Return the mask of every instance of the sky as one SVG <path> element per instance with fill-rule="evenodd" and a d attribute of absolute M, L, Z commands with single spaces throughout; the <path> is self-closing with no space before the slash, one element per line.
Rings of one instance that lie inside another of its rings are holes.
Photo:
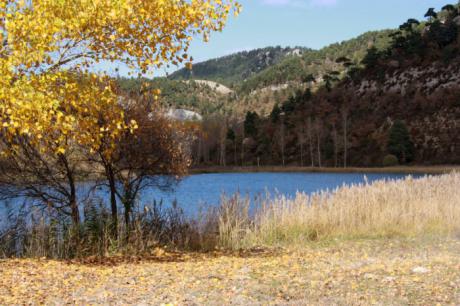
<path fill-rule="evenodd" d="M 367 31 L 395 28 L 410 18 L 422 19 L 428 8 L 433 7 L 438 10 L 448 3 L 454 4 L 456 0 L 239 0 L 243 7 L 242 13 L 236 19 L 232 16 L 223 32 L 211 35 L 210 42 L 206 43 L 197 38 L 192 44 L 189 53 L 198 62 L 230 54 L 235 52 L 271 46 L 300 46 L 318 49 L 330 44 L 353 38 Z M 172 67 L 166 71 L 158 71 L 155 75 L 163 75 L 167 72 L 171 72 L 179 68 Z"/>

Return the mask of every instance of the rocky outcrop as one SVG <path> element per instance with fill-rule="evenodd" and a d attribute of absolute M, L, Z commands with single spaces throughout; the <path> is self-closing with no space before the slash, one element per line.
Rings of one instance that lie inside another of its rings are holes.
<path fill-rule="evenodd" d="M 199 114 L 195 112 L 189 110 L 181 109 L 170 109 L 166 114 L 167 117 L 177 120 L 182 121 L 201 121 L 203 117 Z"/>
<path fill-rule="evenodd" d="M 349 82 L 342 88 L 350 97 L 354 97 L 353 101 L 345 101 L 351 105 L 354 129 L 359 135 L 354 138 L 360 140 L 366 135 L 368 140 L 376 142 L 380 149 L 380 153 L 370 152 L 375 154 L 374 162 L 378 162 L 378 157 L 385 153 L 388 131 L 392 122 L 397 119 L 404 120 L 412 136 L 416 153 L 416 161 L 420 163 L 460 163 L 460 59 L 447 64 L 436 62 L 424 67 L 414 67 L 389 70 L 380 78 L 370 73 L 367 77 L 356 83 Z M 362 150 L 363 141 L 356 141 L 353 148 L 358 151 Z"/>

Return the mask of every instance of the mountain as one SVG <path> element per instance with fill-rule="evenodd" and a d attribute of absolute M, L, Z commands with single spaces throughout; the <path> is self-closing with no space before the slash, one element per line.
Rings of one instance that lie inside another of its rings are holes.
<path fill-rule="evenodd" d="M 214 81 L 225 85 L 229 87 L 242 82 L 246 79 L 255 75 L 269 67 L 275 65 L 284 59 L 291 57 L 297 57 L 310 52 L 310 49 L 301 47 L 291 48 L 289 47 L 285 48 L 279 47 L 269 47 L 248 51 L 244 51 L 218 58 L 195 64 L 192 71 L 184 68 L 177 71 L 168 77 L 173 80 L 186 80 L 193 79 Z"/>
<path fill-rule="evenodd" d="M 361 61 L 370 46 L 374 46 L 378 49 L 383 49 L 387 47 L 390 41 L 389 35 L 393 32 L 392 29 L 365 33 L 356 38 L 333 44 L 318 50 L 301 47 L 290 48 L 272 47 L 240 52 L 230 55 L 194 64 L 192 70 L 181 69 L 168 76 L 172 80 L 208 80 L 223 84 L 241 93 L 246 93 L 272 85 L 290 82 L 302 82 L 305 77 L 311 74 L 319 78 L 329 70 L 339 69 L 340 65 L 335 64 L 335 58 L 346 57 L 357 63 Z"/>
<path fill-rule="evenodd" d="M 292 95 L 282 103 L 272 109 L 270 116 L 255 117 L 254 114 L 246 116 L 245 126 L 252 126 L 251 147 L 246 146 L 244 163 L 280 164 L 283 160 L 287 163 L 321 166 L 337 166 L 341 165 L 368 166 L 382 165 L 390 154 L 400 163 L 435 164 L 460 163 L 460 11 L 450 9 L 425 22 L 410 19 L 392 34 L 387 48 L 378 49 L 375 45 L 369 47 L 359 64 L 341 60 L 342 70 L 324 74 L 322 83 L 318 88 L 309 87 Z"/>
<path fill-rule="evenodd" d="M 389 44 L 391 40 L 389 35 L 395 31 L 389 30 L 383 30 L 368 32 L 357 37 L 349 40 L 327 46 L 319 50 L 310 50 L 297 57 L 286 57 L 279 62 L 268 67 L 259 73 L 252 76 L 239 85 L 239 90 L 243 92 L 248 92 L 275 84 L 283 84 L 289 82 L 303 82 L 305 77 L 311 75 L 319 80 L 328 71 L 341 69 L 341 65 L 337 64 L 335 60 L 341 57 L 346 57 L 355 63 L 359 63 L 364 57 L 369 47 L 373 46 L 380 50 L 385 49 Z"/>
<path fill-rule="evenodd" d="M 460 163 L 460 36 L 460 9 L 447 5 L 442 11 L 424 20 L 409 19 L 397 29 L 368 32 L 353 39 L 334 44 L 321 49 L 271 47 L 238 53 L 196 64 L 191 71 L 182 69 L 165 78 L 141 81 L 150 83 L 152 87 L 162 89 L 161 101 L 170 108 L 189 110 L 203 115 L 202 127 L 205 138 L 199 140 L 194 155 L 195 164 L 219 164 L 226 155 L 232 155 L 232 163 L 271 165 L 284 163 L 296 165 L 335 166 L 343 165 L 366 166 L 382 165 L 389 155 L 394 155 L 400 163 L 434 164 L 445 163 Z M 126 90 L 140 85 L 139 80 L 122 79 L 121 83 Z"/>
<path fill-rule="evenodd" d="M 163 92 L 161 101 L 167 106 L 175 108 L 184 108 L 206 115 L 217 113 L 232 114 L 238 117 L 242 118 L 247 111 L 256 111 L 262 115 L 267 115 L 276 103 L 283 101 L 297 91 L 306 89 L 309 77 L 313 77 L 317 86 L 321 85 L 323 76 L 327 72 L 333 70 L 343 70 L 343 67 L 335 62 L 337 58 L 346 56 L 355 62 L 359 62 L 364 56 L 369 46 L 375 46 L 379 49 L 385 48 L 390 40 L 389 35 L 393 31 L 386 30 L 365 33 L 356 38 L 339 43 L 335 43 L 320 50 L 315 50 L 302 47 L 270 47 L 241 52 L 199 63 L 194 64 L 192 71 L 185 69 L 180 69 L 166 78 L 157 78 L 153 80 L 119 79 L 123 89 L 139 87 L 141 82 L 150 82 L 152 87 L 160 88 Z"/>

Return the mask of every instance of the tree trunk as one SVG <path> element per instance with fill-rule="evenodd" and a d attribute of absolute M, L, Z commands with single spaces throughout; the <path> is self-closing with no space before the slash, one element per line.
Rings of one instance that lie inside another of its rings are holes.
<path fill-rule="evenodd" d="M 124 207 L 124 218 L 126 229 L 126 242 L 128 242 L 130 237 L 131 227 L 131 219 L 130 221 L 131 213 L 134 201 L 132 198 L 131 191 L 125 188 L 124 194 L 122 202 Z"/>
<path fill-rule="evenodd" d="M 344 151 L 344 168 L 347 168 L 347 162 L 348 154 L 347 149 L 348 151 L 347 136 L 348 131 L 347 133 L 348 117 L 347 119 L 348 115 L 346 108 L 342 110 L 343 129 L 343 133 Z"/>
<path fill-rule="evenodd" d="M 226 165 L 226 134 L 227 126 L 225 123 L 225 125 L 221 127 L 220 136 L 220 165 L 225 167 Z"/>
<path fill-rule="evenodd" d="M 129 206 L 130 205 L 125 205 L 124 218 L 125 220 L 126 230 L 129 237 L 130 227 L 130 218 L 131 210 Z"/>
<path fill-rule="evenodd" d="M 116 183 L 115 176 L 113 170 L 113 168 L 109 165 L 107 165 L 106 170 L 106 174 L 109 182 L 110 194 L 111 211 L 112 221 L 112 235 L 116 240 L 118 237 L 118 212 L 117 208 L 116 191 Z"/>
<path fill-rule="evenodd" d="M 311 163 L 311 167 L 314 167 L 314 155 L 312 135 L 312 129 L 311 118 L 308 118 L 308 131 L 309 143 L 310 153 Z"/>
<path fill-rule="evenodd" d="M 241 157 L 241 165 L 244 166 L 244 157 L 245 153 L 244 155 L 245 151 L 244 153 L 244 148 L 245 132 L 243 127 L 242 142 Z"/>
<path fill-rule="evenodd" d="M 199 166 L 202 162 L 203 150 L 203 135 L 201 131 L 199 134 L 199 138 L 197 152 L 197 163 Z"/>
<path fill-rule="evenodd" d="M 77 229 L 80 223 L 80 214 L 76 198 L 76 194 L 75 190 L 71 190 L 70 201 L 71 213 L 73 225 L 76 227 Z"/>
<path fill-rule="evenodd" d="M 300 158 L 301 160 L 300 164 L 302 168 L 304 166 L 303 155 L 303 139 L 300 143 Z"/>
<path fill-rule="evenodd" d="M 321 169 L 322 166 L 321 159 L 321 131 L 322 128 L 320 123 L 317 119 L 315 126 L 316 130 L 317 142 L 317 147 L 318 161 L 318 165 Z"/>
<path fill-rule="evenodd" d="M 321 162 L 321 158 L 320 137 L 318 130 L 317 132 L 317 147 L 318 161 L 318 165 L 321 169 L 322 165 Z"/>
<path fill-rule="evenodd" d="M 334 167 L 336 167 L 337 169 L 338 163 L 338 141 L 337 130 L 335 124 L 333 126 L 333 130 L 334 148 Z"/>
<path fill-rule="evenodd" d="M 67 159 L 64 155 L 60 154 L 59 157 L 65 168 L 67 178 L 67 182 L 69 186 L 70 190 L 69 199 L 69 205 L 70 205 L 72 221 L 75 228 L 78 228 L 80 224 L 80 214 L 77 199 L 75 181 L 74 174 L 73 176 L 73 171 L 70 166 Z"/>
<path fill-rule="evenodd" d="M 281 149 L 282 161 L 282 165 L 284 168 L 285 164 L 285 143 L 284 126 L 284 120 L 282 120 L 281 123 L 281 128 L 280 126 L 281 131 L 281 135 L 280 139 L 281 143 Z"/>
<path fill-rule="evenodd" d="M 76 192 L 75 179 L 73 174 L 73 170 L 70 166 L 68 162 L 67 157 L 62 154 L 59 154 L 58 157 L 64 166 L 66 172 L 67 180 L 68 186 L 69 184 L 70 191 L 68 199 L 71 212 L 71 216 L 73 228 L 74 232 L 75 230 L 75 235 L 72 239 L 71 243 L 74 249 L 78 254 L 80 247 L 80 214 L 78 205 Z"/>
<path fill-rule="evenodd" d="M 131 209 L 130 209 L 129 205 L 125 205 L 124 216 L 126 228 L 126 236 L 125 238 L 127 243 L 129 241 L 131 229 L 130 220 Z"/>
<path fill-rule="evenodd" d="M 234 142 L 234 165 L 237 166 L 237 146 L 236 137 L 233 142 Z"/>

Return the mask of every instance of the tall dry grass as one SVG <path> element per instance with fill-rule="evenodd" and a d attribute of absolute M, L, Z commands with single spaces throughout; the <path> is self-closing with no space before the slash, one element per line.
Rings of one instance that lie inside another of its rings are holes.
<path fill-rule="evenodd" d="M 221 222 L 221 227 L 226 229 L 219 234 L 226 236 L 220 240 L 226 242 L 226 246 L 234 248 L 260 246 L 286 245 L 339 238 L 366 238 L 425 235 L 447 235 L 458 232 L 460 228 L 460 172 L 439 176 L 430 176 L 419 179 L 408 178 L 396 181 L 380 181 L 370 184 L 364 184 L 340 188 L 332 192 L 322 192 L 311 196 L 303 193 L 298 193 L 295 198 L 290 199 L 281 195 L 271 200 L 265 200 L 256 210 L 251 222 L 247 222 L 248 216 L 243 214 L 242 221 L 231 221 L 236 225 L 233 232 L 228 223 Z M 221 204 L 234 207 L 239 205 L 231 202 Z M 248 205 L 241 202 L 240 206 Z"/>
<path fill-rule="evenodd" d="M 103 203 L 89 202 L 84 211 L 84 221 L 80 228 L 74 229 L 67 220 L 61 220 L 39 215 L 29 214 L 27 210 L 10 220 L 9 225 L 0 230 L 0 257 L 34 257 L 67 258 L 120 254 L 143 255 L 158 247 L 198 251 L 209 251 L 217 248 L 232 249 L 241 249 L 265 246 L 296 246 L 310 242 L 337 239 L 400 237 L 423 235 L 441 235 L 460 234 L 460 172 L 438 176 L 432 176 L 419 179 L 408 178 L 398 181 L 385 181 L 340 188 L 334 191 L 309 195 L 299 192 L 293 199 L 281 195 L 271 199 L 262 200 L 250 209 L 250 200 L 237 194 L 231 197 L 222 196 L 220 207 L 207 207 L 194 219 L 187 218 L 179 206 L 166 207 L 156 203 L 134 213 L 129 236 L 124 225 L 119 223 L 117 240 L 111 235 L 112 227 L 110 215 Z M 77 245 L 74 238 L 77 234 L 79 238 Z"/>
<path fill-rule="evenodd" d="M 162 202 L 155 202 L 151 205 L 133 212 L 129 234 L 125 223 L 119 222 L 117 230 L 117 239 L 113 234 L 113 225 L 110 212 L 103 204 L 89 201 L 83 211 L 84 220 L 78 228 L 74 227 L 68 218 L 60 219 L 41 211 L 32 212 L 28 209 L 12 214 L 0 229 L 0 258 L 15 257 L 43 257 L 61 259 L 95 256 L 105 257 L 117 254 L 132 255 L 144 255 L 148 254 L 157 247 L 168 247 L 176 249 L 204 249 L 203 241 L 196 225 L 187 219 L 180 208 L 175 203 L 171 207 L 163 206 Z"/>

